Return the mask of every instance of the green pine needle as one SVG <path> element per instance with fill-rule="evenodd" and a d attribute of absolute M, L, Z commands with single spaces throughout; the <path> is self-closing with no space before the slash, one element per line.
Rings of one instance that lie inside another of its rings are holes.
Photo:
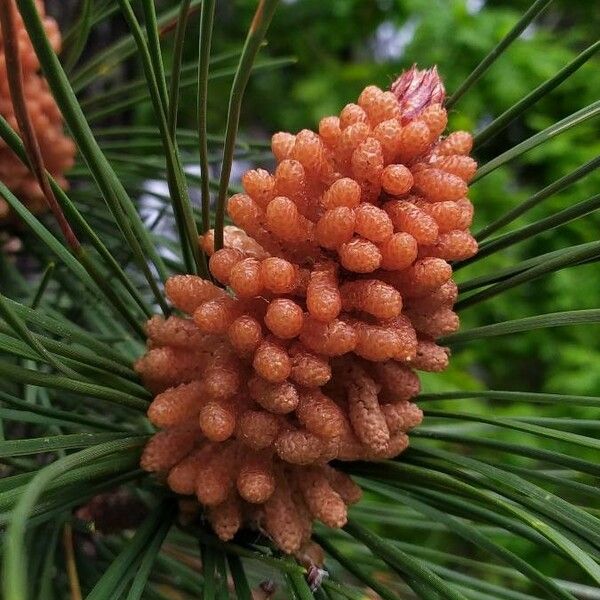
<path fill-rule="evenodd" d="M 552 0 L 535 0 L 529 8 L 509 32 L 491 51 L 472 72 L 462 84 L 446 102 L 447 109 L 452 108 L 465 94 L 485 73 L 493 64 L 519 36 L 534 19 L 543 11 L 548 7 Z"/>

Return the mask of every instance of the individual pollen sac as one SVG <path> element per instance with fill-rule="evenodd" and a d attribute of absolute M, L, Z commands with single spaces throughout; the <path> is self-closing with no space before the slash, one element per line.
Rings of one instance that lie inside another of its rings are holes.
<path fill-rule="evenodd" d="M 304 320 L 302 308 L 292 300 L 283 298 L 279 298 L 272 301 L 268 306 L 265 317 L 265 323 L 273 334 L 282 339 L 291 339 L 297 337 L 300 333 L 302 329 Z"/>
<path fill-rule="evenodd" d="M 381 264 L 381 269 L 392 271 L 400 271 L 410 266 L 416 258 L 418 253 L 418 245 L 416 239 L 408 233 L 402 232 L 398 232 L 393 234 L 390 238 L 378 246 L 382 257 Z"/>
<path fill-rule="evenodd" d="M 392 286 L 376 279 L 368 280 L 364 280 L 350 281 L 343 284 L 340 289 L 340 293 L 342 300 L 343 308 L 348 311 L 360 311 L 368 313 L 379 319 L 384 320 L 394 318 L 400 314 L 402 307 L 402 300 L 398 291 Z"/>
<path fill-rule="evenodd" d="M 277 160 L 280 161 L 287 159 L 290 155 L 294 146 L 295 140 L 295 136 L 286 132 L 278 132 L 272 136 L 272 140 L 271 144 L 273 153 Z"/>
<path fill-rule="evenodd" d="M 300 474 L 299 487 L 302 493 L 303 498 L 311 514 L 320 521 L 329 526 L 337 528 L 342 527 L 347 523 L 347 509 L 346 504 L 339 494 L 331 487 L 327 478 L 321 469 L 315 468 L 302 469 Z"/>
<path fill-rule="evenodd" d="M 192 275 L 177 275 L 168 279 L 165 286 L 165 292 L 168 298 L 173 304 L 177 308 L 187 313 L 193 313 L 200 305 L 206 301 L 225 297 L 224 291 L 216 286 L 211 282 Z"/>
<path fill-rule="evenodd" d="M 273 253 L 277 254 L 279 250 L 279 242 L 273 239 L 265 228 L 265 217 L 264 212 L 252 198 L 245 194 L 236 194 L 229 199 L 227 206 L 227 212 L 232 221 L 241 229 L 245 231 L 247 235 L 253 239 L 260 248 L 269 253 Z"/>
<path fill-rule="evenodd" d="M 329 188 L 324 193 L 321 199 L 321 203 L 325 209 L 330 209 L 340 207 L 356 208 L 360 202 L 361 189 L 359 184 L 351 178 L 341 178 L 333 182 Z"/>
<path fill-rule="evenodd" d="M 245 191 L 261 208 L 265 208 L 274 195 L 275 179 L 269 172 L 263 169 L 248 170 L 243 176 L 242 183 Z"/>
<path fill-rule="evenodd" d="M 437 139 L 442 134 L 446 127 L 448 120 L 446 111 L 441 104 L 430 104 L 419 114 L 419 119 L 426 124 L 434 138 Z"/>
<path fill-rule="evenodd" d="M 473 214 L 473 209 L 472 205 L 468 199 L 464 198 L 457 201 L 448 201 L 433 203 L 422 200 L 416 201 L 415 204 L 419 209 L 433 217 L 437 224 L 439 233 L 441 234 L 456 230 L 465 230 L 471 225 Z"/>
<path fill-rule="evenodd" d="M 341 130 L 339 138 L 335 148 L 334 159 L 337 167 L 345 173 L 350 171 L 350 161 L 355 150 L 361 143 L 365 141 L 371 132 L 371 128 L 367 123 L 357 122 Z"/>
<path fill-rule="evenodd" d="M 467 231 L 459 230 L 455 230 L 440 234 L 437 241 L 433 246 L 422 247 L 422 255 L 438 257 L 450 261 L 464 260 L 476 255 L 478 248 L 478 244 L 474 237 Z"/>
<path fill-rule="evenodd" d="M 187 424 L 182 426 L 165 429 L 155 434 L 147 444 L 144 449 L 141 460 L 141 465 L 143 469 L 152 472 L 163 472 L 175 465 L 188 454 L 192 449 L 196 440 L 200 437 L 200 432 L 193 426 Z"/>
<path fill-rule="evenodd" d="M 332 440 L 340 436 L 347 427 L 347 422 L 343 410 L 334 401 L 317 389 L 304 391 L 300 396 L 299 404 L 296 409 L 296 414 L 300 423 L 310 432 L 325 440 Z"/>
<path fill-rule="evenodd" d="M 267 501 L 271 496 L 275 490 L 276 483 L 271 453 L 263 451 L 261 452 L 249 452 L 244 458 L 237 476 L 236 485 L 241 497 L 248 502 L 255 504 L 261 504 Z"/>
<path fill-rule="evenodd" d="M 425 296 L 448 281 L 451 277 L 452 273 L 452 268 L 445 260 L 433 257 L 427 257 L 416 260 L 409 268 L 402 271 L 387 273 L 384 279 L 398 289 L 403 297 L 416 297 Z"/>
<path fill-rule="evenodd" d="M 175 347 L 186 348 L 190 350 L 207 350 L 215 343 L 215 339 L 200 332 L 190 320 L 175 316 L 171 316 L 166 319 L 156 315 L 147 322 L 145 327 L 149 345 L 154 346 L 161 346 L 167 343 Z"/>
<path fill-rule="evenodd" d="M 321 247 L 332 250 L 339 248 L 343 244 L 348 242 L 352 239 L 355 229 L 356 214 L 354 210 L 345 206 L 337 206 L 324 212 L 316 224 L 315 235 L 317 241 Z"/>
<path fill-rule="evenodd" d="M 418 395 L 420 388 L 420 382 L 418 376 L 410 367 L 404 366 L 395 361 L 378 362 L 374 366 L 378 381 L 382 387 L 383 392 L 393 396 L 399 400 L 407 401 Z"/>
<path fill-rule="evenodd" d="M 341 129 L 339 116 L 330 116 L 322 118 L 319 124 L 319 133 L 324 143 L 331 148 L 335 148 L 341 137 Z M 282 160 L 278 155 L 274 149 L 274 154 L 277 160 Z"/>
<path fill-rule="evenodd" d="M 387 427 L 392 437 L 420 423 L 423 417 L 422 412 L 415 404 L 409 401 L 399 401 L 383 404 L 381 408 L 385 418 Z"/>
<path fill-rule="evenodd" d="M 412 366 L 420 370 L 431 372 L 437 372 L 445 370 L 449 363 L 449 349 L 438 345 L 434 342 L 429 340 L 419 340 L 418 342 L 416 355 L 412 362 Z"/>
<path fill-rule="evenodd" d="M 257 258 L 261 259 L 269 256 L 262 246 L 256 242 L 256 240 L 248 236 L 245 231 L 235 226 L 229 225 L 224 227 L 223 235 L 224 239 L 224 247 L 227 249 L 232 249 L 240 251 L 243 256 Z M 200 237 L 200 247 L 202 251 L 210 257 L 215 253 L 214 244 L 214 230 L 211 229 Z"/>
<path fill-rule="evenodd" d="M 456 154 L 452 155 L 446 155 L 434 156 L 432 159 L 431 164 L 440 169 L 448 173 L 458 176 L 466 182 L 469 182 L 473 177 L 477 169 L 477 164 L 475 160 L 468 156 Z"/>
<path fill-rule="evenodd" d="M 369 85 L 362 91 L 358 98 L 358 105 L 364 109 L 369 106 L 374 105 L 383 93 L 381 89 L 374 85 Z"/>
<path fill-rule="evenodd" d="M 294 382 L 301 386 L 309 388 L 320 387 L 326 384 L 331 379 L 331 368 L 328 361 L 324 358 L 309 352 L 299 342 L 291 347 L 289 352 L 292 360 L 292 371 L 290 377 Z"/>
<path fill-rule="evenodd" d="M 356 233 L 366 239 L 376 243 L 381 242 L 391 237 L 394 230 L 394 226 L 390 218 L 385 211 L 369 203 L 362 203 L 355 211 L 354 229 Z"/>
<path fill-rule="evenodd" d="M 383 121 L 399 117 L 400 115 L 400 109 L 398 101 L 392 92 L 388 91 L 383 91 L 375 86 L 369 86 L 359 95 L 358 103 L 366 113 L 370 124 L 374 127 Z"/>
<path fill-rule="evenodd" d="M 200 353 L 191 352 L 188 350 L 171 346 L 164 346 L 149 349 L 147 353 L 135 363 L 136 370 L 147 387 L 156 393 L 179 384 L 193 381 L 197 372 L 197 363 L 202 360 Z"/>
<path fill-rule="evenodd" d="M 239 306 L 234 299 L 228 296 L 225 296 L 204 302 L 194 311 L 193 316 L 194 321 L 200 330 L 205 333 L 216 334 L 223 334 L 232 322 L 241 313 Z"/>
<path fill-rule="evenodd" d="M 403 139 L 401 135 L 402 128 L 398 119 L 390 119 L 381 122 L 374 128 L 371 134 L 380 143 L 384 160 L 384 165 L 388 165 L 398 158 L 403 148 Z"/>
<path fill-rule="evenodd" d="M 423 312 L 430 312 L 442 306 L 452 307 L 457 300 L 458 292 L 458 287 L 454 281 L 449 280 L 444 283 L 427 294 L 416 297 L 406 299 L 405 304 L 406 308 L 417 308 Z"/>
<path fill-rule="evenodd" d="M 201 432 L 208 440 L 216 442 L 221 442 L 231 437 L 234 431 L 236 423 L 236 411 L 235 406 L 230 400 L 211 400 L 202 404 L 198 415 L 198 419 Z"/>
<path fill-rule="evenodd" d="M 256 450 L 260 450 L 271 447 L 277 436 L 281 427 L 279 418 L 272 412 L 265 410 L 248 410 L 242 413 L 236 425 L 236 438 L 247 447 Z"/>
<path fill-rule="evenodd" d="M 355 431 L 361 442 L 377 452 L 385 449 L 390 439 L 390 434 L 378 400 L 378 391 L 376 383 L 357 367 L 348 382 L 348 395 L 349 417 Z"/>
<path fill-rule="evenodd" d="M 432 338 L 435 338 L 455 332 L 459 326 L 459 317 L 450 308 L 442 307 L 430 313 L 422 313 L 417 310 L 408 310 L 407 312 L 416 330 Z"/>
<path fill-rule="evenodd" d="M 414 173 L 414 185 L 417 191 L 433 202 L 437 202 L 451 200 L 456 200 L 464 196 L 467 192 L 467 185 L 461 178 L 451 174 L 438 168 L 429 168 L 431 169 L 420 170 Z"/>
<path fill-rule="evenodd" d="M 274 178 L 274 193 L 271 197 L 280 196 L 290 198 L 294 203 L 302 215 L 307 216 L 308 204 L 308 196 L 307 181 L 305 169 L 301 162 L 297 160 L 288 159 L 281 162 L 277 167 Z"/>
<path fill-rule="evenodd" d="M 443 86 L 435 69 L 422 71 L 414 67 L 399 77 L 388 92 L 371 85 L 337 115 L 321 119 L 318 132 L 278 133 L 271 138 L 276 170 L 252 169 L 242 176 L 244 193 L 231 196 L 226 210 L 235 224 L 224 229 L 223 248 L 215 250 L 215 232 L 207 231 L 198 242 L 208 256 L 212 282 L 193 275 L 175 275 L 165 283 L 167 297 L 180 314 L 166 318 L 155 316 L 147 322 L 148 349 L 134 367 L 154 396 L 147 415 L 160 430 L 150 439 L 142 456 L 142 468 L 157 474 L 175 493 L 195 499 L 180 517 L 188 522 L 201 510 L 217 536 L 230 541 L 242 527 L 259 528 L 282 551 L 301 558 L 315 552 L 310 537 L 315 519 L 332 528 L 345 525 L 349 506 L 360 499 L 360 489 L 351 479 L 328 464 L 334 461 L 372 461 L 396 457 L 408 447 L 410 431 L 424 418 L 415 401 L 420 391 L 419 371 L 438 373 L 447 367 L 451 354 L 435 340 L 458 329 L 459 319 L 453 308 L 459 291 L 452 278 L 451 262 L 472 256 L 478 245 L 468 231 L 474 212 L 466 193 L 477 164 L 468 156 L 473 140 L 465 131 L 442 137 L 447 123 Z"/>
<path fill-rule="evenodd" d="M 311 236 L 314 225 L 300 214 L 296 205 L 291 199 L 283 196 L 276 196 L 268 205 L 266 211 L 266 221 L 268 229 L 283 242 L 301 242 L 308 241 Z"/>
<path fill-rule="evenodd" d="M 401 196 L 409 192 L 413 185 L 413 178 L 412 174 L 408 168 L 401 164 L 394 164 L 386 166 L 382 173 L 382 187 L 384 191 L 392 195 Z"/>
<path fill-rule="evenodd" d="M 322 323 L 308 316 L 304 322 L 304 326 L 299 339 L 307 348 L 318 354 L 322 354 L 328 356 L 339 356 L 352 351 L 356 345 L 356 332 L 352 325 L 343 321 L 336 319 L 327 323 Z"/>
<path fill-rule="evenodd" d="M 193 494 L 196 487 L 196 475 L 202 462 L 208 460 L 215 449 L 214 444 L 206 444 L 199 448 L 195 448 L 182 460 L 171 469 L 167 478 L 167 482 L 172 490 L 177 493 L 189 495 Z"/>
<path fill-rule="evenodd" d="M 306 129 L 304 129 L 295 136 L 295 141 L 294 146 L 291 152 L 291 158 L 299 162 L 309 174 L 319 175 L 323 168 L 324 158 L 324 145 L 318 134 Z"/>
<path fill-rule="evenodd" d="M 242 518 L 241 503 L 239 499 L 235 496 L 230 495 L 227 499 L 220 504 L 207 508 L 208 516 L 216 533 L 222 540 L 227 541 L 233 538 L 240 526 Z"/>
<path fill-rule="evenodd" d="M 376 245 L 368 240 L 356 236 L 355 238 L 341 246 L 339 250 L 339 254 L 341 265 L 348 270 L 357 273 L 370 273 L 374 271 L 381 265 L 382 257 L 380 250 Z"/>
<path fill-rule="evenodd" d="M 190 419 L 197 415 L 201 407 L 203 389 L 201 383 L 197 381 L 192 382 L 168 389 L 155 397 L 148 411 L 148 418 L 155 426 L 166 428 L 189 423 Z"/>
<path fill-rule="evenodd" d="M 253 367 L 256 372 L 267 381 L 277 383 L 285 381 L 289 376 L 291 372 L 291 362 L 285 349 L 280 345 L 270 340 L 263 340 L 255 352 L 253 360 Z"/>
<path fill-rule="evenodd" d="M 433 151 L 435 155 L 447 156 L 456 155 L 468 155 L 471 151 L 473 144 L 473 139 L 470 133 L 462 131 L 458 131 L 450 134 L 445 138 L 440 141 L 434 146 Z"/>
<path fill-rule="evenodd" d="M 379 182 L 383 168 L 383 154 L 380 142 L 371 136 L 362 141 L 352 153 L 352 170 L 355 178 L 359 181 Z"/>
<path fill-rule="evenodd" d="M 239 446 L 234 442 L 228 440 L 219 448 L 220 452 L 212 452 L 207 460 L 198 465 L 195 490 L 196 495 L 199 501 L 206 506 L 217 506 L 226 500 L 234 486 L 235 474 L 239 465 Z"/>
<path fill-rule="evenodd" d="M 382 325 L 375 325 L 358 321 L 353 324 L 356 332 L 356 343 L 354 351 L 357 355 L 370 361 L 375 362 L 384 361 L 394 357 L 399 343 L 395 332 L 391 329 Z"/>
<path fill-rule="evenodd" d="M 316 269 L 311 273 L 311 277 L 306 290 L 306 306 L 311 316 L 319 321 L 325 322 L 329 322 L 336 318 L 340 312 L 342 307 L 342 302 L 339 291 L 337 277 L 334 268 L 327 264 L 323 264 L 323 268 Z"/>
<path fill-rule="evenodd" d="M 352 124 L 360 122 L 364 123 L 368 123 L 369 119 L 364 109 L 360 106 L 351 102 L 345 106 L 340 113 L 339 120 L 339 127 L 343 129 Z"/>
<path fill-rule="evenodd" d="M 209 266 L 212 275 L 220 282 L 227 285 L 230 283 L 230 277 L 232 268 L 244 259 L 244 254 L 239 250 L 232 248 L 223 248 L 216 252 L 210 257 Z"/>
<path fill-rule="evenodd" d="M 278 257 L 268 257 L 261 262 L 260 269 L 260 274 L 263 285 L 269 291 L 276 294 L 289 293 L 295 289 L 297 278 L 296 267 L 290 262 Z"/>
<path fill-rule="evenodd" d="M 229 273 L 229 284 L 238 297 L 243 298 L 251 298 L 257 296 L 263 289 L 261 274 L 260 263 L 257 259 L 251 258 L 246 258 L 234 264 Z"/>
<path fill-rule="evenodd" d="M 430 147 L 431 132 L 425 123 L 421 121 L 411 121 L 400 130 L 398 142 L 398 153 L 395 158 L 399 162 L 406 165 L 418 157 L 423 155 Z"/>
<path fill-rule="evenodd" d="M 227 333 L 230 342 L 234 350 L 241 356 L 251 356 L 260 344 L 263 336 L 262 327 L 260 321 L 249 315 L 242 315 L 234 320 L 228 328 Z"/>
<path fill-rule="evenodd" d="M 261 227 L 262 211 L 258 205 L 249 195 L 243 194 L 237 194 L 230 198 L 227 207 L 229 215 L 236 225 L 247 232 L 250 236 L 254 237 L 254 232 Z"/>
<path fill-rule="evenodd" d="M 306 465 L 315 464 L 321 457 L 325 448 L 325 442 L 315 435 L 304 429 L 296 429 L 292 426 L 282 431 L 275 440 L 274 447 L 279 458 L 284 462 L 295 465 Z"/>
<path fill-rule="evenodd" d="M 425 245 L 432 244 L 437 240 L 439 232 L 439 228 L 435 218 L 408 200 L 393 200 L 385 204 L 384 208 L 392 221 L 395 229 L 409 234 L 415 239 L 417 243 Z"/>

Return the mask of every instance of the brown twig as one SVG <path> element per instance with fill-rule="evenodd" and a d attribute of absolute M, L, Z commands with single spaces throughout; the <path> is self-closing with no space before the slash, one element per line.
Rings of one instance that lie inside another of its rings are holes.
<path fill-rule="evenodd" d="M 50 186 L 38 141 L 27 107 L 27 103 L 24 92 L 22 67 L 17 35 L 15 25 L 15 7 L 12 1 L 6 0 L 0 0 L 0 23 L 4 40 L 4 46 L 8 84 L 15 115 L 27 154 L 30 168 L 36 179 L 69 247 L 76 253 L 80 251 L 81 245 L 66 218 Z"/>
<path fill-rule="evenodd" d="M 78 576 L 73 544 L 73 536 L 71 524 L 65 523 L 63 530 L 63 543 L 66 563 L 66 567 L 70 589 L 71 600 L 82 600 L 82 594 Z M 1 4 L 4 0 L 0 0 Z"/>
<path fill-rule="evenodd" d="M 174 19 L 164 25 L 159 31 L 159 36 L 162 37 L 166 35 L 175 30 L 176 26 L 177 26 L 178 18 L 174 18 Z M 188 18 L 192 16 L 200 10 L 201 5 L 197 5 L 190 8 L 187 14 Z"/>

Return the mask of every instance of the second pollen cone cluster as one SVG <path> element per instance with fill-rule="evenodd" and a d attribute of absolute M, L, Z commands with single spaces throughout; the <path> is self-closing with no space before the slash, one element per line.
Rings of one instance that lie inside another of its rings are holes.
<path fill-rule="evenodd" d="M 166 284 L 167 297 L 186 317 L 154 318 L 147 323 L 149 350 L 135 365 L 147 386 L 157 394 L 149 410 L 150 420 L 161 429 L 145 447 L 142 468 L 164 474 L 171 489 L 182 495 L 195 495 L 220 538 L 229 540 L 243 523 L 261 528 L 285 552 L 300 552 L 309 539 L 314 518 L 334 528 L 345 525 L 348 505 L 360 499 L 360 490 L 348 476 L 328 465 L 331 461 L 376 460 L 395 457 L 408 446 L 407 432 L 422 421 L 422 411 L 411 401 L 420 391 L 416 370 L 441 371 L 448 365 L 448 351 L 434 340 L 458 329 L 458 317 L 452 310 L 457 294 L 449 261 L 471 257 L 478 246 L 468 231 L 474 210 L 465 194 L 477 164 L 469 156 L 473 139 L 464 131 L 441 137 L 447 123 L 443 87 L 435 69 L 421 72 L 414 67 L 399 77 L 389 92 L 370 85 L 337 116 L 322 119 L 318 132 L 278 133 L 273 138 L 273 152 L 279 164 L 273 174 L 261 169 L 248 171 L 243 178 L 245 193 L 230 197 L 227 210 L 236 227 L 226 227 L 224 248 L 215 251 L 212 231 L 202 237 L 201 246 L 210 257 L 210 272 L 222 287 L 193 275 L 174 276 Z"/>
<path fill-rule="evenodd" d="M 20 15 L 13 0 L 8 0 L 14 12 L 22 70 L 24 91 L 29 115 L 33 125 L 47 171 L 52 175 L 64 189 L 68 186 L 63 174 L 72 167 L 76 150 L 74 142 L 64 134 L 62 116 L 45 80 L 39 73 L 40 65 Z M 33 212 L 39 212 L 45 209 L 45 203 L 42 191 L 30 169 L 21 162 L 4 141 L 0 137 L 0 180 Z M 3 34 L 0 27 L 0 114 L 15 131 L 19 131 L 9 90 Z M 54 51 L 59 52 L 61 45 L 61 36 L 57 23 L 53 18 L 46 16 L 43 2 L 38 0 L 36 5 L 43 21 L 45 31 Z M 7 218 L 10 212 L 7 203 L 0 197 L 0 221 Z"/>

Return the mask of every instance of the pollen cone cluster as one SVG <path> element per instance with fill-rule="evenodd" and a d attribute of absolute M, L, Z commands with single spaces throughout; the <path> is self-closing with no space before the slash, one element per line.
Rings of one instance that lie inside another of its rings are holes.
<path fill-rule="evenodd" d="M 22 67 L 24 92 L 30 118 L 34 127 L 46 169 L 62 187 L 68 186 L 63 174 L 74 164 L 75 146 L 72 140 L 64 135 L 62 115 L 45 81 L 39 73 L 40 65 L 22 20 L 13 0 L 9 0 L 13 8 Z M 16 156 L 0 137 L 0 180 L 35 213 L 43 210 L 45 206 L 43 195 L 32 173 Z M 0 27 L 0 114 L 15 131 L 19 131 L 9 90 L 7 74 L 3 34 Z M 61 36 L 56 21 L 45 15 L 43 2 L 39 1 L 35 4 L 43 18 L 44 28 L 54 50 L 59 52 L 61 44 Z M 0 221 L 8 216 L 9 210 L 7 203 L 0 198 Z"/>
<path fill-rule="evenodd" d="M 474 255 L 478 246 L 468 231 L 474 209 L 465 194 L 477 165 L 469 156 L 471 135 L 460 131 L 441 138 L 447 122 L 443 87 L 435 70 L 419 71 L 414 68 L 403 74 L 387 92 L 370 85 L 336 117 L 322 119 L 318 132 L 278 133 L 273 138 L 273 152 L 279 164 L 273 174 L 261 169 L 248 171 L 243 178 L 245 193 L 230 197 L 227 210 L 236 227 L 226 227 L 224 248 L 215 251 L 211 231 L 200 240 L 216 284 L 191 275 L 173 276 L 166 284 L 167 297 L 186 317 L 152 318 L 147 325 L 149 350 L 135 365 L 147 386 L 157 394 L 147 414 L 160 430 L 147 445 L 141 462 L 144 469 L 164 474 L 169 487 L 179 494 L 195 496 L 221 539 L 230 539 L 243 523 L 260 528 L 285 552 L 302 552 L 315 518 L 334 528 L 345 525 L 348 505 L 359 500 L 360 490 L 346 475 L 329 466 L 330 461 L 369 460 L 397 457 L 408 445 L 407 432 L 422 421 L 422 411 L 410 400 L 420 391 L 416 370 L 441 371 L 448 365 L 448 351 L 434 340 L 457 329 L 459 319 L 452 309 L 457 293 L 449 262 Z"/>

